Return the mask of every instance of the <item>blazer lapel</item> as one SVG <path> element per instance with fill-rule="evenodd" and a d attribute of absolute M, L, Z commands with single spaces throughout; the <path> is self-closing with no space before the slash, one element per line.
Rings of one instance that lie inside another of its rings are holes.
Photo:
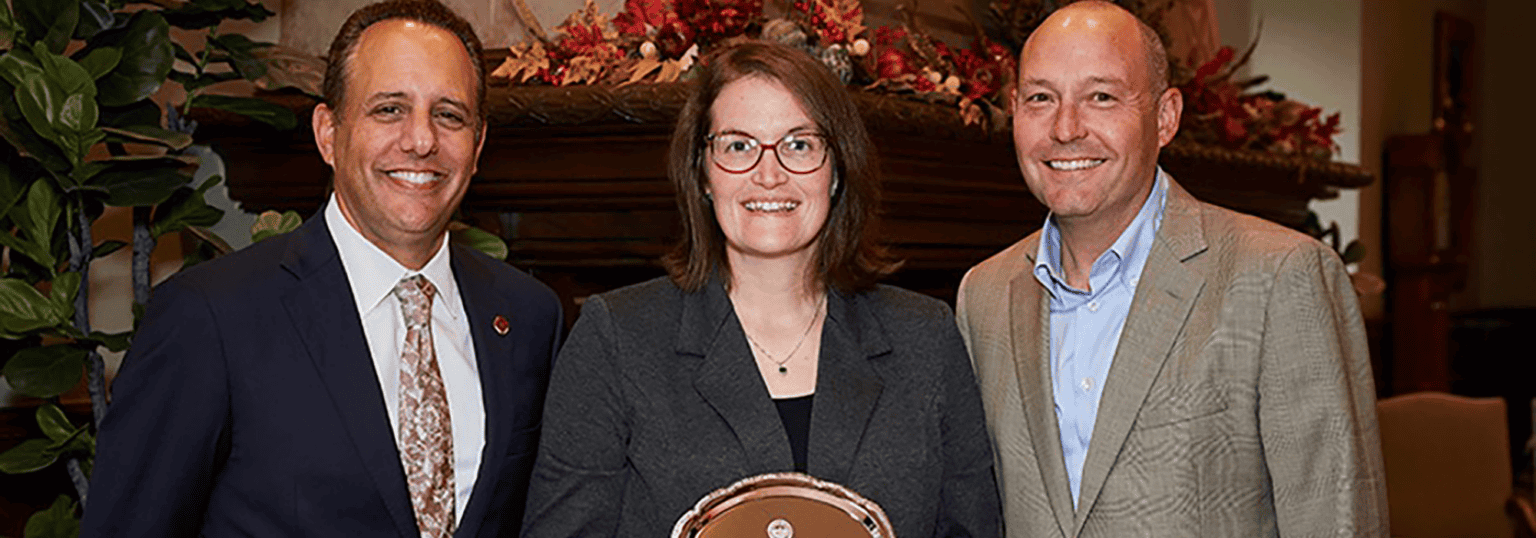
<path fill-rule="evenodd" d="M 746 460 L 744 472 L 751 475 L 793 468 L 793 459 L 781 421 L 757 369 L 743 331 L 720 281 L 715 279 L 696 292 L 685 294 L 677 341 L 679 354 L 703 355 L 694 380 L 695 390 L 730 427 Z"/>
<path fill-rule="evenodd" d="M 816 477 L 845 484 L 863 435 L 882 391 L 882 382 L 872 362 L 873 357 L 890 352 L 891 348 L 878 322 L 860 309 L 856 298 L 829 291 L 827 302 L 827 318 L 823 328 L 807 455 L 807 471 Z"/>
<path fill-rule="evenodd" d="M 1145 266 L 1107 378 L 1082 475 L 1081 501 L 1071 536 L 1080 531 L 1117 458 L 1154 381 L 1160 372 L 1204 285 L 1204 276 L 1184 265 L 1185 261 L 1206 249 L 1198 207 L 1193 198 L 1169 178 L 1169 190 L 1162 224 Z"/>
<path fill-rule="evenodd" d="M 477 536 L 484 521 L 506 458 L 502 457 L 509 449 L 511 425 L 519 423 L 514 416 L 532 411 L 519 404 L 518 391 L 513 374 L 513 365 L 521 362 L 528 350 L 517 345 L 528 343 L 527 338 L 516 338 L 514 333 L 503 338 L 495 333 L 493 319 L 499 314 L 507 318 L 514 328 L 518 327 L 515 304 L 501 296 L 495 285 L 494 275 L 477 264 L 455 245 L 451 252 L 451 262 L 466 314 L 475 350 L 485 414 L 484 440 L 477 480 L 455 534 L 459 536 Z"/>
<path fill-rule="evenodd" d="M 413 536 L 418 534 L 404 476 L 385 404 L 345 272 L 322 216 L 317 215 L 297 231 L 281 264 L 299 280 L 297 288 L 281 299 L 304 347 L 307 351 L 335 406 L 360 461 L 367 470 L 401 536 Z"/>
<path fill-rule="evenodd" d="M 1060 436 L 1050 379 L 1049 326 L 1048 296 L 1033 274 L 1036 248 L 1030 247 L 1026 249 L 1026 262 L 1009 283 L 1013 346 L 1020 391 L 1036 462 L 1044 482 L 1045 490 L 1062 536 L 1068 536 L 1067 530 L 1073 527 L 1073 505 L 1060 440 Z"/>

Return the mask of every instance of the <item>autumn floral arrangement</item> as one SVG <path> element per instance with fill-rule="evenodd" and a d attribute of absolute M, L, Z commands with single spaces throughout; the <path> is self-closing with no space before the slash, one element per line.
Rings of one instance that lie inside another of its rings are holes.
<path fill-rule="evenodd" d="M 1044 16 L 1060 6 L 1060 0 L 993 0 L 987 18 L 998 41 L 979 29 L 968 48 L 955 47 L 924 32 L 907 9 L 900 9 L 904 22 L 894 27 L 866 28 L 861 0 L 781 0 L 783 17 L 766 17 L 763 0 L 626 0 L 621 12 L 609 18 L 590 1 L 547 34 L 520 0 L 513 1 L 532 38 L 511 47 L 507 59 L 492 75 L 518 84 L 555 86 L 670 82 L 687 79 L 703 52 L 744 39 L 762 39 L 800 47 L 819 59 L 848 84 L 866 90 L 955 106 L 966 123 L 1000 129 L 1008 127 L 1006 92 L 1016 68 L 1014 52 Z M 1271 91 L 1255 91 L 1268 77 L 1238 77 L 1255 48 L 1257 40 L 1240 56 L 1229 46 L 1200 66 L 1175 63 L 1174 80 L 1184 93 L 1186 106 L 1179 138 L 1197 144 L 1330 160 L 1339 149 L 1333 138 L 1341 131 L 1339 113 L 1323 117 L 1323 111 Z M 1122 5 L 1156 27 L 1177 0 L 1119 0 Z"/>
<path fill-rule="evenodd" d="M 802 48 L 828 66 L 844 82 L 866 90 L 899 95 L 956 106 L 967 124 L 977 123 L 997 128 L 1005 126 L 1003 90 L 1015 69 L 1012 53 L 979 33 L 970 48 L 956 48 L 925 33 L 909 15 L 899 27 L 867 28 L 860 0 L 785 0 L 784 17 L 766 17 L 762 0 L 626 0 L 623 10 L 610 19 L 589 1 L 550 34 L 544 32 L 519 0 L 518 11 L 533 39 L 512 46 L 504 63 L 491 74 L 519 84 L 557 85 L 658 83 L 685 80 L 704 52 L 743 39 L 763 39 Z"/>
<path fill-rule="evenodd" d="M 1196 68 L 1190 78 L 1180 86 L 1185 98 L 1185 110 L 1179 135 L 1192 142 L 1241 150 L 1253 150 L 1286 155 L 1297 155 L 1325 161 L 1331 160 L 1339 148 L 1334 138 L 1340 131 L 1340 114 L 1336 112 L 1323 118 L 1323 109 L 1289 99 L 1283 94 L 1273 91 L 1252 91 L 1269 79 L 1266 75 L 1239 79 L 1236 74 L 1251 56 L 1255 46 L 1251 45 L 1240 58 L 1232 47 L 1222 47 L 1214 57 Z"/>

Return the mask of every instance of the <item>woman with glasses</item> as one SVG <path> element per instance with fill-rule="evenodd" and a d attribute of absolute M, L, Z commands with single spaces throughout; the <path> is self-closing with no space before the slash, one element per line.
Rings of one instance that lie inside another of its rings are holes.
<path fill-rule="evenodd" d="M 795 470 L 846 486 L 884 507 L 899 537 L 999 536 L 1000 509 L 978 388 L 949 308 L 937 300 L 875 282 L 897 266 L 875 242 L 870 223 L 878 206 L 879 188 L 871 142 L 848 92 L 823 65 L 797 49 L 750 42 L 717 53 L 705 61 L 671 140 L 670 170 L 683 220 L 683 238 L 664 262 L 670 276 L 591 297 L 554 365 L 522 535 L 534 537 L 598 536 L 663 537 L 699 498 L 746 476 Z"/>

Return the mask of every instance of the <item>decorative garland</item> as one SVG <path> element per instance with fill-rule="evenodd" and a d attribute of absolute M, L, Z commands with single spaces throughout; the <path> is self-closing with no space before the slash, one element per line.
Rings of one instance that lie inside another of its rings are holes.
<path fill-rule="evenodd" d="M 521 0 L 515 0 L 533 39 L 512 46 L 506 60 L 491 74 L 519 84 L 553 85 L 658 83 L 685 80 L 702 52 L 743 39 L 763 39 L 801 48 L 822 61 L 844 82 L 868 91 L 906 95 L 913 98 L 956 106 L 966 123 L 1001 129 L 1007 125 L 1002 94 L 1014 71 L 1014 59 L 1007 49 L 978 33 L 970 48 L 956 49 L 922 31 L 907 11 L 902 10 L 906 22 L 896 28 L 882 26 L 871 31 L 863 23 L 863 8 L 860 0 L 793 0 L 784 18 L 765 18 L 762 0 L 626 0 L 624 9 L 610 20 L 589 1 L 547 36 L 531 18 Z"/>
<path fill-rule="evenodd" d="M 968 48 L 955 48 L 923 31 L 909 11 L 898 6 L 904 23 L 870 29 L 864 25 L 861 0 L 790 0 L 785 17 L 767 19 L 762 0 L 627 0 L 622 11 L 610 19 L 590 1 L 555 28 L 554 36 L 546 34 L 521 0 L 513 2 L 533 39 L 514 45 L 504 63 L 491 74 L 519 84 L 561 86 L 595 84 L 665 83 L 686 79 L 703 51 L 744 39 L 760 39 L 802 48 L 828 66 L 843 82 L 864 90 L 955 106 L 965 123 L 999 131 L 1008 127 L 1006 95 L 1017 69 L 1014 53 L 979 30 Z M 1275 91 L 1249 91 L 1269 78 L 1262 76 L 1237 81 L 1235 73 L 1250 57 L 1257 41 L 1239 59 L 1231 47 L 1223 47 L 1217 57 L 1199 67 L 1176 65 L 1187 105 L 1179 135 L 1185 141 L 1234 149 L 1304 156 L 1327 162 L 1338 151 L 1339 113 L 1324 117 L 1321 109 L 1288 99 Z M 1006 39 L 1020 42 L 1058 2 L 1038 0 L 996 0 L 991 4 L 992 17 L 1011 22 Z M 1154 21 L 1161 20 L 1173 0 L 1129 2 L 1128 8 Z"/>

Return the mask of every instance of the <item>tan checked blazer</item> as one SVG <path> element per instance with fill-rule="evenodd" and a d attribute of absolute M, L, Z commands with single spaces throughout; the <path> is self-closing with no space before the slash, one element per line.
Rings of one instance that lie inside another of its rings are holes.
<path fill-rule="evenodd" d="M 1387 515 L 1371 373 L 1358 303 L 1340 259 L 1319 242 L 1277 225 L 1200 202 L 1172 182 L 1161 223 L 1107 379 L 1083 472 L 1078 509 L 1070 501 L 1050 383 L 1048 296 L 1031 272 L 1040 234 L 1036 232 L 970 270 L 959 289 L 957 320 L 972 355 L 998 460 L 996 466 L 1008 537 L 1255 536 L 1385 536 Z"/>

